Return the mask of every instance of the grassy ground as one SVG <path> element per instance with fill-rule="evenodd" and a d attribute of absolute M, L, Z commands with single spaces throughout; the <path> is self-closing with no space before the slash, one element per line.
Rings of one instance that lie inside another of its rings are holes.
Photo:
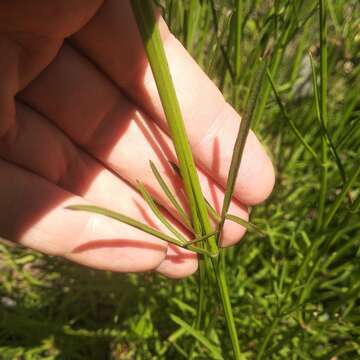
<path fill-rule="evenodd" d="M 266 231 L 266 239 L 249 233 L 240 245 L 226 252 L 229 282 L 242 349 L 249 359 L 355 359 L 360 358 L 360 142 L 360 3 L 356 0 L 326 1 L 328 70 L 320 65 L 326 38 L 320 43 L 320 34 L 318 1 L 309 0 L 239 1 L 193 1 L 163 0 L 166 21 L 207 72 L 220 86 L 228 100 L 242 113 L 255 71 L 254 60 L 263 55 L 268 62 L 283 108 L 282 112 L 268 80 L 261 90 L 254 127 L 256 132 L 268 147 L 277 169 L 277 185 L 271 198 L 252 212 L 252 221 Z M 185 352 L 193 338 L 172 321 L 170 315 L 174 314 L 191 323 L 194 317 L 196 305 L 196 277 L 173 282 L 151 274 L 137 276 L 105 273 L 82 268 L 64 261 L 0 243 L 0 359 L 176 359 L 189 358 Z M 214 298 L 214 318 L 217 322 L 208 337 L 216 346 L 221 339 L 223 359 L 231 359 L 231 349 L 220 307 Z M 320 99 L 320 116 L 317 116 L 309 49 L 313 55 Z M 210 359 L 206 347 L 199 345 L 194 353 L 195 359 Z"/>

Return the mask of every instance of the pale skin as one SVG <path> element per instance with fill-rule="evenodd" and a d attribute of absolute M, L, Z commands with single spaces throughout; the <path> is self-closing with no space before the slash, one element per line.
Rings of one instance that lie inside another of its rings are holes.
<path fill-rule="evenodd" d="M 0 2 L 0 236 L 47 254 L 56 255 L 93 268 L 124 272 L 156 271 L 166 276 L 176 278 L 188 276 L 196 271 L 198 263 L 195 253 L 174 247 L 154 237 L 102 216 L 84 212 L 75 212 L 65 208 L 70 204 L 90 204 L 109 208 L 166 231 L 134 188 L 136 181 L 144 182 L 153 195 L 175 219 L 176 213 L 163 194 L 150 169 L 149 160 L 154 162 L 164 178 L 178 196 L 182 196 L 180 181 L 168 162 L 176 160 L 156 89 L 128 2 L 116 0 L 14 0 Z M 233 146 L 241 117 L 227 104 L 219 91 L 169 31 L 163 21 L 159 18 L 161 33 L 204 193 L 216 209 L 221 205 Z M 248 206 L 260 203 L 268 197 L 274 185 L 274 171 L 268 156 L 254 134 L 249 133 L 230 211 L 234 215 L 248 219 Z M 226 222 L 222 239 L 222 246 L 232 246 L 243 237 L 245 229 L 234 223 Z M 184 227 L 174 220 L 181 232 L 189 236 Z"/>

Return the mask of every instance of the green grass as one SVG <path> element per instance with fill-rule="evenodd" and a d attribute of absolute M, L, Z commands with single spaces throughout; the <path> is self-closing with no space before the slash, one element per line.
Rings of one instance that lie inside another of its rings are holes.
<path fill-rule="evenodd" d="M 253 209 L 250 220 L 266 233 L 266 237 L 250 232 L 239 245 L 224 252 L 232 305 L 241 349 L 248 359 L 355 359 L 360 357 L 360 132 L 360 5 L 357 0 L 321 1 L 193 1 L 167 0 L 161 2 L 165 10 L 164 16 L 171 28 L 222 90 L 227 99 L 242 113 L 246 113 L 250 90 L 256 78 L 255 60 L 261 56 L 267 61 L 269 75 L 260 90 L 255 113 L 255 130 L 268 148 L 277 169 L 277 185 L 270 199 L 264 204 Z M 196 277 L 172 282 L 155 275 L 122 275 L 90 270 L 64 261 L 0 243 L 0 359 L 186 359 L 192 344 L 197 340 L 192 352 L 194 359 L 231 358 L 232 349 L 220 303 L 209 296 L 208 332 L 198 334 L 188 327 L 196 316 L 197 300 Z M 319 18 L 319 2 L 325 8 L 327 31 Z M 310 49 L 314 64 L 314 78 L 308 53 Z M 318 90 L 318 102 L 313 90 Z"/>

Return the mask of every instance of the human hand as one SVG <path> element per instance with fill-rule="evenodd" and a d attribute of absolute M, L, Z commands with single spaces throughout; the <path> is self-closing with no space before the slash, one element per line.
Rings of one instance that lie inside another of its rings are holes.
<path fill-rule="evenodd" d="M 138 180 L 144 183 L 158 201 L 176 218 L 176 213 L 166 199 L 151 172 L 149 160 L 153 161 L 176 193 L 182 197 L 180 182 L 169 162 L 175 160 L 174 150 L 166 131 L 166 123 L 156 89 L 128 1 L 113 0 L 33 0 L 14 0 L 0 4 L 0 235 L 47 254 L 57 255 L 94 268 L 126 272 L 155 270 L 169 277 L 182 277 L 193 273 L 197 267 L 197 258 L 194 253 L 175 247 L 128 226 L 95 214 L 67 210 L 66 206 L 76 204 L 94 204 L 120 212 L 166 231 L 155 217 L 149 212 L 143 199 L 133 188 Z M 217 210 L 221 205 L 233 147 L 240 120 L 236 113 L 224 100 L 219 91 L 200 69 L 160 19 L 160 28 L 194 156 L 199 168 L 199 174 L 204 194 Z M 262 202 L 272 190 L 274 179 L 272 164 L 254 134 L 250 132 L 229 212 L 247 220 L 247 206 Z M 222 243 L 224 247 L 234 244 L 244 235 L 245 230 L 238 224 L 225 222 Z"/>

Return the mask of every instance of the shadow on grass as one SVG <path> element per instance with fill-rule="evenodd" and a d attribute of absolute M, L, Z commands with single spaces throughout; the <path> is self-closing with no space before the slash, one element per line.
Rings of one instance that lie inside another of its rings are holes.
<path fill-rule="evenodd" d="M 170 283 L 161 278 L 150 273 L 137 276 L 90 270 L 70 263 L 65 260 L 42 256 L 39 261 L 29 263 L 25 271 L 29 274 L 33 273 L 37 280 L 38 284 L 27 284 L 27 281 L 20 280 L 20 286 L 7 292 L 5 286 L 0 288 L 0 347 L 7 349 L 21 348 L 23 352 L 44 348 L 42 356 L 56 355 L 59 359 L 74 359 L 78 358 L 97 359 L 112 358 L 119 358 L 113 354 L 119 351 L 128 352 L 142 339 L 148 339 L 151 348 L 151 339 L 155 330 L 164 340 L 176 328 L 169 320 L 166 308 L 172 311 L 167 296 L 178 283 Z M 147 324 L 141 323 L 151 308 L 151 321 Z M 21 278 L 22 274 L 14 271 L 12 276 Z"/>

